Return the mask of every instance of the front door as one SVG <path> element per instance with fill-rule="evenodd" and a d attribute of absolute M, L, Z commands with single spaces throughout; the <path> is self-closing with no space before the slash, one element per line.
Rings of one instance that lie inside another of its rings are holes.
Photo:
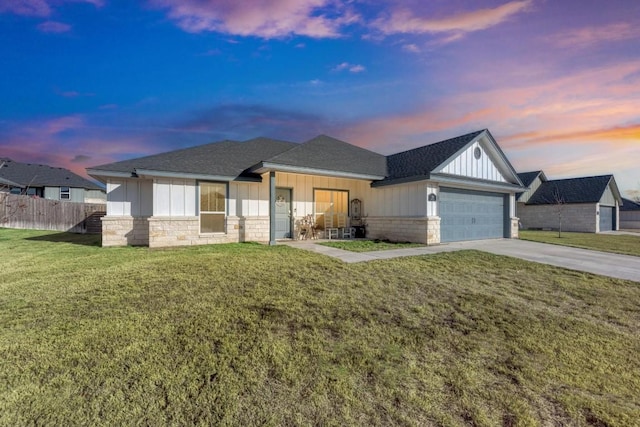
<path fill-rule="evenodd" d="M 275 228 L 275 238 L 278 239 L 291 238 L 291 189 L 285 188 L 276 188 L 276 192 L 275 209 L 276 213 Z"/>

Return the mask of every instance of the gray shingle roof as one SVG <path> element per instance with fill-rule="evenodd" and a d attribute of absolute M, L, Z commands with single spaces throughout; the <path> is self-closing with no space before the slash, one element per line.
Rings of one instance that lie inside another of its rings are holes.
<path fill-rule="evenodd" d="M 382 155 L 325 135 L 320 135 L 287 151 L 265 160 L 267 163 L 305 168 L 336 171 L 357 174 L 384 177 L 386 173 L 386 157 Z"/>
<path fill-rule="evenodd" d="M 620 206 L 620 211 L 640 211 L 640 203 L 634 201 L 626 198 L 622 198 L 623 204 L 624 205 Z"/>
<path fill-rule="evenodd" d="M 530 172 L 526 172 L 520 173 L 517 174 L 524 186 L 529 187 L 535 179 L 536 177 L 542 173 L 542 171 L 534 171 Z"/>
<path fill-rule="evenodd" d="M 540 186 L 526 204 L 530 205 L 557 204 L 556 195 L 560 195 L 564 203 L 596 203 L 600 201 L 613 176 L 614 175 L 605 175 L 601 176 L 576 178 L 546 181 Z"/>
<path fill-rule="evenodd" d="M 379 183 L 401 182 L 410 178 L 418 178 L 422 177 L 427 178 L 432 171 L 468 144 L 485 130 L 482 130 L 431 144 L 388 156 L 387 158 L 388 176 Z"/>
<path fill-rule="evenodd" d="M 179 173 L 184 173 L 230 177 L 238 177 L 247 169 L 259 162 L 297 146 L 295 143 L 264 138 L 257 138 L 242 142 L 227 140 L 128 160 L 98 166 L 89 168 L 93 171 L 110 171 L 128 173 L 133 173 L 137 170 L 148 170 Z"/>
<path fill-rule="evenodd" d="M 2 158 L 0 164 L 4 161 L 4 166 L 0 170 L 0 178 L 6 181 L 16 183 L 24 187 L 28 186 L 33 187 L 41 187 L 50 186 L 55 187 L 64 186 L 94 190 L 103 190 L 103 188 L 92 182 L 64 168 L 38 164 L 25 163 L 17 162 L 7 158 Z"/>

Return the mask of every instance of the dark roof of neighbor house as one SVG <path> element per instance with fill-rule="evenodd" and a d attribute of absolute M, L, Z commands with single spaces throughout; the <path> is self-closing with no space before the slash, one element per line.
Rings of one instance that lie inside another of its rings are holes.
<path fill-rule="evenodd" d="M 622 198 L 623 203 L 620 207 L 620 211 L 636 211 L 640 210 L 640 203 L 626 198 Z"/>
<path fill-rule="evenodd" d="M 414 177 L 425 177 L 425 180 L 433 170 L 460 150 L 485 130 L 481 130 L 435 143 L 388 156 L 387 161 L 388 175 L 382 182 L 402 181 Z"/>
<path fill-rule="evenodd" d="M 542 173 L 541 169 L 540 171 L 536 171 L 519 173 L 517 174 L 524 186 L 528 187 L 532 184 L 536 177 L 537 177 Z"/>
<path fill-rule="evenodd" d="M 5 184 L 11 185 L 14 183 L 23 188 L 28 186 L 35 187 L 43 187 L 48 186 L 55 187 L 66 186 L 64 187 L 82 188 L 92 190 L 104 190 L 100 186 L 64 168 L 38 164 L 16 162 L 8 158 L 1 158 L 0 164 L 5 163 L 0 169 L 0 178 L 5 181 L 10 181 Z"/>
<path fill-rule="evenodd" d="M 596 203 L 600 201 L 606 189 L 613 178 L 613 175 L 601 175 L 603 176 L 586 177 L 555 180 L 550 180 L 542 183 L 526 204 L 531 205 L 557 204 L 559 196 L 563 203 Z"/>
<path fill-rule="evenodd" d="M 386 160 L 385 156 L 325 135 L 320 135 L 269 159 L 265 159 L 264 163 L 322 170 L 326 170 L 382 177 L 386 176 Z"/>

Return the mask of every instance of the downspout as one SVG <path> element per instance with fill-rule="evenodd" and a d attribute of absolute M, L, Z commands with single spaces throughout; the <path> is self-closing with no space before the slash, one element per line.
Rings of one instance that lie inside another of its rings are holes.
<path fill-rule="evenodd" d="M 269 245 L 276 245 L 275 233 L 276 225 L 276 208 L 275 204 L 276 194 L 276 186 L 275 171 L 270 171 L 269 174 L 270 197 L 269 202 Z"/>

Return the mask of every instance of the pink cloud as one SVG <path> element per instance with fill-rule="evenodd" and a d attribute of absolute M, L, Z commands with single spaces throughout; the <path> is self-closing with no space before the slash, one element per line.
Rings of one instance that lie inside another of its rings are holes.
<path fill-rule="evenodd" d="M 529 10 L 533 4 L 533 0 L 519 0 L 510 2 L 494 8 L 482 9 L 470 12 L 466 12 L 444 18 L 424 18 L 415 15 L 412 9 L 398 9 L 392 12 L 390 16 L 376 20 L 373 25 L 385 34 L 408 33 L 413 34 L 436 33 L 453 33 L 449 38 L 449 42 L 458 39 L 463 34 L 486 29 L 496 26 L 514 16 Z"/>
<path fill-rule="evenodd" d="M 277 38 L 295 34 L 318 38 L 337 37 L 342 26 L 359 21 L 359 16 L 347 8 L 331 0 L 247 0 L 240 2 L 236 0 L 150 0 L 153 6 L 168 10 L 168 16 L 183 30 L 195 33 L 209 31 L 244 36 L 256 36 L 266 38 Z M 331 18 L 322 13 L 331 7 Z"/>
<path fill-rule="evenodd" d="M 57 1 L 51 0 L 0 0 L 0 13 L 11 13 L 24 16 L 47 17 L 51 15 L 52 11 L 52 7 L 60 5 L 61 3 L 70 2 L 87 3 L 92 4 L 97 7 L 102 7 L 104 4 L 104 0 L 61 0 Z"/>
<path fill-rule="evenodd" d="M 46 21 L 41 23 L 37 26 L 38 30 L 47 33 L 63 33 L 71 31 L 71 26 L 67 24 L 61 22 L 53 21 Z"/>
<path fill-rule="evenodd" d="M 0 0 L 0 13 L 11 13 L 19 15 L 30 16 L 45 17 L 51 15 L 51 9 L 48 1 L 42 0 Z"/>
<path fill-rule="evenodd" d="M 640 28 L 636 25 L 632 25 L 628 23 L 615 23 L 605 26 L 589 27 L 585 28 L 575 29 L 559 33 L 548 38 L 552 42 L 560 47 L 567 48 L 585 48 L 602 43 L 636 39 L 640 37 Z"/>

